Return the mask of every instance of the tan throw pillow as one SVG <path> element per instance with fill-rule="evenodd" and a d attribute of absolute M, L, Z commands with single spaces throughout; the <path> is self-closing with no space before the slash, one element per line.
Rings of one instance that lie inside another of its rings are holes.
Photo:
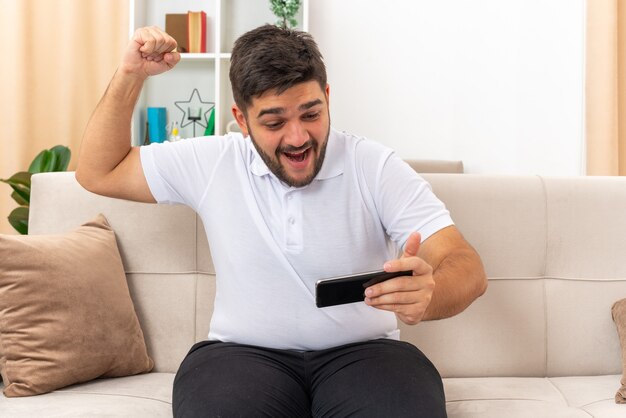
<path fill-rule="evenodd" d="M 100 377 L 116 377 L 148 372 L 153 368 L 153 360 L 148 356 L 143 334 L 134 309 L 114 233 L 102 214 L 95 219 L 67 234 L 22 236 L 0 235 L 0 370 L 5 387 L 4 394 L 8 397 L 25 396 L 45 393 L 71 384 L 88 381 Z"/>
<path fill-rule="evenodd" d="M 621 299 L 612 306 L 612 316 L 615 323 L 616 324 L 621 347 L 622 367 L 623 372 L 621 380 L 621 386 L 615 396 L 615 403 L 622 404 L 626 403 L 626 299 Z"/>

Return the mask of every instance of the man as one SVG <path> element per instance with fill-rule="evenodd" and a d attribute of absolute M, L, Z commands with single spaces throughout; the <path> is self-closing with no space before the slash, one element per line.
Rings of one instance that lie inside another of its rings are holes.
<path fill-rule="evenodd" d="M 87 189 L 102 195 L 145 202 L 182 203 L 191 206 L 203 219 L 217 274 L 217 295 L 208 340 L 194 345 L 181 365 L 174 382 L 173 399 L 174 416 L 187 417 L 239 416 L 252 417 L 362 416 L 367 417 L 446 417 L 442 381 L 436 369 L 416 347 L 400 341 L 396 318 L 410 325 L 459 313 L 486 290 L 486 280 L 480 259 L 454 226 L 443 204 L 433 195 L 428 185 L 389 149 L 373 142 L 331 129 L 325 65 L 314 41 L 308 34 L 266 25 L 244 34 L 236 41 L 232 54 L 230 76 L 235 102 L 231 110 L 244 135 L 192 139 L 138 148 L 130 147 L 130 123 L 134 105 L 146 78 L 172 69 L 180 59 L 174 39 L 155 27 L 137 30 L 113 79 L 87 126 L 75 178 Z M 385 268 L 389 272 L 412 270 L 412 274 L 367 287 L 364 302 L 323 308 L 314 306 L 315 283 L 318 279 Z"/>

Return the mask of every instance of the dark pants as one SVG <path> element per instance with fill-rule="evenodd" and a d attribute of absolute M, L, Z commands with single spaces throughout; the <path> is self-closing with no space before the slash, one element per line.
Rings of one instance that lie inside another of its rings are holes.
<path fill-rule="evenodd" d="M 440 375 L 431 362 L 415 347 L 409 343 L 385 339 L 381 339 L 317 351 L 304 352 L 269 349 L 238 344 L 206 341 L 194 345 L 181 365 L 174 382 L 173 399 L 174 417 L 196 418 L 203 417 L 290 417 L 423 417 L 431 418 L 446 417 L 444 392 Z"/>

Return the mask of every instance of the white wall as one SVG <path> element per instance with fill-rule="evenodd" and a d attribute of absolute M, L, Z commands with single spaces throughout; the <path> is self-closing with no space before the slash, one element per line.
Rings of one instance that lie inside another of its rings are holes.
<path fill-rule="evenodd" d="M 331 91 L 331 115 L 334 127 L 372 138 L 393 148 L 404 158 L 445 159 L 462 159 L 467 172 L 476 173 L 575 175 L 583 174 L 584 0 L 388 0 L 311 0 L 310 5 L 310 31 L 318 42 L 327 64 Z"/>

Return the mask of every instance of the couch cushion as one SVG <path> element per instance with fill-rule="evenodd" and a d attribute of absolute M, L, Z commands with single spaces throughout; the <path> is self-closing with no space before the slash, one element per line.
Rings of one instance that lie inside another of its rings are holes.
<path fill-rule="evenodd" d="M 613 397 L 615 385 L 619 383 L 620 375 L 601 376 L 548 378 L 452 378 L 444 379 L 448 414 L 449 418 L 471 417 L 482 418 L 498 418 L 502 417 L 513 418 L 572 418 L 585 417 L 606 418 L 626 416 L 626 407 L 614 404 Z"/>
<path fill-rule="evenodd" d="M 611 418 L 623 417 L 626 410 L 623 405 L 616 405 L 612 398 L 615 385 L 619 383 L 620 375 L 603 376 L 548 378 L 452 378 L 444 379 L 448 414 L 449 418 L 576 418 L 580 417 Z M 71 386 L 48 394 L 25 398 L 6 398 L 0 394 L 0 411 L 13 418 L 40 417 L 129 417 L 145 418 L 152 417 L 171 417 L 171 394 L 174 377 L 173 373 L 150 373 L 142 375 L 112 379 L 99 379 L 88 383 Z"/>
<path fill-rule="evenodd" d="M 611 317 L 611 307 L 616 298 L 626 294 L 626 280 L 584 279 L 561 278 L 549 280 L 545 282 L 546 316 L 547 366 L 546 374 L 550 376 L 595 375 L 604 375 L 621 373 L 621 355 L 618 335 Z M 619 385 L 613 389 L 618 390 Z"/>
<path fill-rule="evenodd" d="M 87 383 L 75 385 L 46 394 L 25 398 L 7 398 L 0 394 L 0 415 L 15 418 L 22 418 L 43 417 L 47 418 L 122 417 L 144 418 L 172 417 L 171 396 L 174 374 L 168 373 L 151 373 L 142 375 L 110 379 L 98 379 Z"/>
<path fill-rule="evenodd" d="M 551 383 L 560 391 L 569 405 L 582 408 L 608 400 L 614 401 L 614 393 L 616 384 L 619 384 L 620 375 L 607 375 L 603 376 L 586 376 L 558 377 L 550 378 Z M 626 417 L 626 406 L 620 406 L 617 410 L 621 411 Z"/>
<path fill-rule="evenodd" d="M 0 371 L 5 384 L 4 394 L 8 396 L 25 396 L 43 393 L 65 386 L 104 376 L 109 377 L 125 376 L 150 371 L 154 365 L 147 354 L 145 342 L 130 296 L 114 233 L 101 215 L 72 232 L 56 235 L 0 236 L 0 254 L 11 255 L 3 258 L 0 267 Z"/>

